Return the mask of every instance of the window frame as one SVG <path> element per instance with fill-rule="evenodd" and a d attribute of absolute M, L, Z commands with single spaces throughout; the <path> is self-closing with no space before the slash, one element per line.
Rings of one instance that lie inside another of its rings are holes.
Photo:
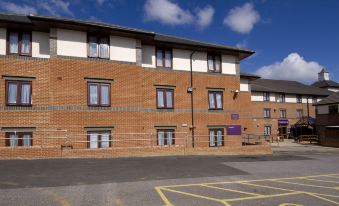
<path fill-rule="evenodd" d="M 303 116 L 303 109 L 298 109 L 296 110 L 297 114 L 297 118 L 303 118 L 304 114 Z M 301 116 L 299 116 L 299 112 L 301 112 Z"/>
<path fill-rule="evenodd" d="M 312 103 L 317 103 L 318 98 L 316 97 L 318 96 L 312 96 Z"/>
<path fill-rule="evenodd" d="M 296 97 L 297 104 L 298 103 L 302 103 L 302 95 L 297 94 Z"/>
<path fill-rule="evenodd" d="M 224 128 L 209 128 L 208 133 L 209 131 L 208 135 L 209 139 L 209 147 L 218 147 L 223 147 L 225 145 L 224 142 L 224 137 L 225 135 Z M 220 131 L 222 132 L 222 144 L 221 146 L 217 144 L 218 140 L 217 142 L 217 132 Z M 213 131 L 214 131 L 215 135 L 214 136 L 214 146 L 213 145 L 211 146 L 210 137 L 210 132 Z"/>
<path fill-rule="evenodd" d="M 278 98 L 277 99 L 279 103 L 285 103 L 285 93 L 278 93 Z M 282 98 L 280 102 L 280 94 Z"/>
<path fill-rule="evenodd" d="M 100 35 L 91 33 L 87 33 L 87 56 L 88 58 L 99 59 L 110 59 L 110 35 Z M 100 53 L 100 49 L 101 39 L 103 38 L 107 38 L 108 42 L 107 41 L 108 47 L 108 57 L 101 57 Z M 90 56 L 90 37 L 92 37 L 96 38 L 96 44 L 97 56 Z"/>
<path fill-rule="evenodd" d="M 270 100 L 270 92 L 265 92 L 264 90 L 263 95 L 263 101 L 265 102 L 269 102 Z"/>
<path fill-rule="evenodd" d="M 208 93 L 208 104 L 209 110 L 223 110 L 224 108 L 223 91 L 219 91 L 209 90 Z M 221 95 L 221 106 L 223 107 L 219 108 L 217 106 L 217 97 L 216 93 L 217 94 L 220 93 Z M 211 108 L 210 99 L 210 94 L 212 93 L 214 98 L 215 104 L 215 108 Z"/>
<path fill-rule="evenodd" d="M 175 129 L 157 129 L 157 145 L 159 146 L 174 146 L 175 144 Z M 162 145 L 159 144 L 159 132 L 164 132 L 164 144 Z M 168 143 L 168 139 L 167 132 L 172 132 L 172 144 L 170 145 Z"/>
<path fill-rule="evenodd" d="M 264 125 L 264 135 L 271 136 L 272 134 L 272 126 L 268 125 Z M 269 134 L 266 134 L 266 128 L 269 128 Z"/>
<path fill-rule="evenodd" d="M 33 91 L 32 83 L 31 81 L 19 80 L 6 80 L 5 83 L 5 91 L 6 105 L 9 106 L 32 106 L 32 89 Z M 10 103 L 8 97 L 9 99 L 9 85 L 12 81 L 13 82 L 17 84 L 17 90 L 16 103 Z M 29 103 L 21 103 L 22 84 L 29 84 L 30 86 L 30 92 L 29 99 Z"/>
<path fill-rule="evenodd" d="M 264 118 L 268 118 L 267 119 L 271 118 L 271 109 L 269 108 L 264 108 L 263 110 L 264 116 Z M 269 115 L 267 117 L 266 115 L 266 111 L 269 111 Z"/>
<path fill-rule="evenodd" d="M 102 130 L 98 131 L 87 131 L 87 148 L 90 149 L 104 149 L 112 148 L 112 135 L 110 130 Z M 90 139 L 90 135 L 92 134 L 97 134 L 98 136 L 97 144 L 97 148 L 90 148 L 90 143 L 91 145 Z M 104 148 L 102 146 L 101 138 L 102 134 L 109 134 L 109 147 L 107 148 L 106 147 Z"/>
<path fill-rule="evenodd" d="M 111 105 L 111 83 L 101 82 L 87 82 L 87 105 L 91 107 L 110 107 Z M 90 99 L 90 85 L 97 85 L 98 99 L 98 103 L 96 104 L 91 104 Z M 109 85 L 108 94 L 108 100 L 109 100 L 108 104 L 102 104 L 101 101 L 101 86 L 104 85 Z"/>
<path fill-rule="evenodd" d="M 17 135 L 18 137 L 18 145 L 13 147 L 31 147 L 33 146 L 33 132 L 6 132 L 5 135 L 5 146 L 7 147 L 11 147 L 13 146 L 10 146 L 10 135 L 13 134 Z M 23 136 L 25 135 L 30 135 L 30 146 L 24 146 L 23 143 Z"/>
<path fill-rule="evenodd" d="M 207 56 L 207 69 L 209 73 L 222 73 L 222 56 L 223 55 L 219 54 L 208 53 Z M 220 71 L 216 71 L 216 60 L 215 62 L 216 57 L 217 55 L 220 59 Z M 209 64 L 208 60 L 209 62 L 209 57 L 212 57 L 213 61 L 213 70 L 210 70 Z"/>
<path fill-rule="evenodd" d="M 173 50 L 172 48 L 160 47 L 156 47 L 155 50 L 155 60 L 156 68 L 162 68 L 169 69 L 173 69 Z M 165 65 L 166 59 L 166 51 L 170 51 L 171 57 L 170 62 L 171 60 L 171 65 L 170 67 L 166 67 L 166 63 Z M 162 66 L 158 65 L 158 60 L 157 62 L 158 56 L 158 50 L 161 50 L 162 52 Z"/>
<path fill-rule="evenodd" d="M 16 30 L 9 30 L 7 31 L 6 48 L 6 53 L 9 55 L 25 56 L 32 57 L 32 31 Z M 12 53 L 10 49 L 10 34 L 12 33 L 17 33 L 18 35 L 18 52 L 16 53 Z M 30 45 L 29 53 L 23 53 L 21 52 L 22 44 L 22 38 L 23 34 L 29 34 L 30 36 L 30 41 L 29 45 Z"/>
<path fill-rule="evenodd" d="M 174 109 L 174 89 L 172 88 L 156 88 L 156 108 L 159 109 Z M 164 107 L 160 107 L 159 105 L 158 98 L 158 91 L 162 91 L 164 93 L 163 97 Z M 167 102 L 167 96 L 166 94 L 169 90 L 172 94 L 172 107 L 168 107 Z"/>
<path fill-rule="evenodd" d="M 281 119 L 286 119 L 287 117 L 287 110 L 285 109 L 280 109 L 279 111 L 280 115 L 279 115 Z M 283 114 L 283 115 L 282 116 L 282 114 Z"/>

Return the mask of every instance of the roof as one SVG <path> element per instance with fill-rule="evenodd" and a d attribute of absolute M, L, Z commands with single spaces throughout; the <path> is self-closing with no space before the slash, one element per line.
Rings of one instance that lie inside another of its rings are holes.
<path fill-rule="evenodd" d="M 327 96 L 333 93 L 327 90 L 312 86 L 306 85 L 296 81 L 281 80 L 265 79 L 258 79 L 253 81 L 252 82 L 252 91 L 260 91 L 273 92 L 277 92 L 293 94 L 313 95 L 320 96 Z"/>
<path fill-rule="evenodd" d="M 327 73 L 329 72 L 325 69 L 327 68 L 323 68 L 318 74 L 323 73 Z"/>
<path fill-rule="evenodd" d="M 338 103 L 339 105 L 339 93 L 332 93 L 331 95 L 323 99 L 315 104 L 316 105 L 322 105 L 333 104 Z"/>
<path fill-rule="evenodd" d="M 70 28 L 71 29 L 81 29 L 85 30 L 91 28 L 95 32 L 97 32 L 97 29 L 109 31 L 120 31 L 119 35 L 126 35 L 126 33 L 132 33 L 139 36 L 136 37 L 143 39 L 141 41 L 150 41 L 154 43 L 168 43 L 176 45 L 185 46 L 194 49 L 204 49 L 213 51 L 218 52 L 223 52 L 235 55 L 238 55 L 239 59 L 241 60 L 255 53 L 254 51 L 223 45 L 209 43 L 207 42 L 184 38 L 148 31 L 140 29 L 131 28 L 113 24 L 94 21 L 90 21 L 77 19 L 64 18 L 60 17 L 43 16 L 35 15 L 24 15 L 12 14 L 0 13 L 0 27 L 1 23 L 9 26 L 13 26 L 13 23 L 27 24 L 33 26 L 45 27 L 47 28 L 53 26 Z"/>
<path fill-rule="evenodd" d="M 250 73 L 244 72 L 240 72 L 241 79 L 242 78 L 249 79 L 253 80 L 261 78 L 260 76 Z"/>
<path fill-rule="evenodd" d="M 339 83 L 336 82 L 331 80 L 324 80 L 322 81 L 318 81 L 313 83 L 312 86 L 318 87 L 321 88 L 332 87 L 339 88 Z"/>

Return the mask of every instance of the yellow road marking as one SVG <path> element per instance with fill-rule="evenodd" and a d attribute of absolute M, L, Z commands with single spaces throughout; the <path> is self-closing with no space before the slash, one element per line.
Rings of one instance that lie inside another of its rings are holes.
<path fill-rule="evenodd" d="M 169 191 L 171 192 L 180 194 L 194 197 L 208 200 L 218 202 L 224 204 L 226 206 L 230 206 L 227 202 L 221 199 L 218 199 L 210 197 L 199 195 L 191 193 L 180 191 L 175 190 L 167 188 L 161 188 L 162 190 Z"/>
<path fill-rule="evenodd" d="M 251 183 L 244 182 L 242 183 L 238 183 L 241 184 L 253 186 L 265 188 L 279 190 L 291 192 L 296 192 L 298 191 L 283 188 L 268 186 L 264 185 L 260 185 Z"/>
<path fill-rule="evenodd" d="M 245 200 L 262 199 L 271 198 L 275 197 L 286 196 L 298 194 L 303 194 L 303 192 L 299 192 L 298 191 L 294 192 L 278 194 L 268 195 L 264 195 L 248 197 L 239 198 L 225 199 L 224 200 L 228 202 L 242 201 Z"/>
<path fill-rule="evenodd" d="M 278 180 L 274 180 L 274 182 L 278 182 L 283 183 L 290 184 L 303 186 L 316 187 L 320 188 L 333 189 L 337 189 L 334 187 L 329 187 L 316 185 L 308 184 L 299 183 L 291 182 L 284 181 Z"/>
<path fill-rule="evenodd" d="M 303 205 L 291 203 L 281 203 L 283 204 L 279 204 L 279 206 L 303 206 Z"/>
<path fill-rule="evenodd" d="M 338 183 L 339 185 L 339 182 L 335 181 L 326 180 L 322 180 L 309 178 L 304 178 L 307 180 L 316 181 L 323 182 L 334 183 Z"/>
<path fill-rule="evenodd" d="M 309 195 L 313 197 L 315 197 L 322 200 L 330 202 L 336 205 L 339 205 L 339 203 L 335 201 L 331 200 L 328 199 L 314 194 L 312 193 L 306 193 Z"/>
<path fill-rule="evenodd" d="M 243 191 L 230 189 L 226 188 L 223 188 L 214 186 L 206 185 L 202 184 L 201 186 L 207 187 L 210 188 L 222 190 L 227 191 L 238 193 L 250 195 L 257 196 L 261 195 L 260 196 L 263 194 L 252 193 Z"/>
<path fill-rule="evenodd" d="M 165 206 L 174 206 L 174 205 L 170 203 L 170 202 L 167 198 L 163 193 L 161 190 L 161 187 L 155 187 L 155 189 L 165 204 Z"/>

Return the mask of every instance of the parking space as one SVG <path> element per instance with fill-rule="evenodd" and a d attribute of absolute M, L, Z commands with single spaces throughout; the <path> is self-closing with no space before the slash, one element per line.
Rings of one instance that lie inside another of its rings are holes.
<path fill-rule="evenodd" d="M 339 173 L 334 174 L 327 174 L 308 176 L 304 176 L 281 178 L 242 180 L 223 182 L 212 182 L 191 184 L 171 185 L 158 186 L 154 188 L 160 196 L 166 206 L 194 205 L 217 205 L 234 206 L 257 205 L 283 206 L 326 205 L 339 205 Z"/>

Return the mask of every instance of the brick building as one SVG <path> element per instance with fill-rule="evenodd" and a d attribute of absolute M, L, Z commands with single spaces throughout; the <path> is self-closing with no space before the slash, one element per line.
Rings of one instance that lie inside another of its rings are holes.
<path fill-rule="evenodd" d="M 198 147 L 210 149 L 217 147 L 230 148 L 241 147 L 241 132 L 243 124 L 249 123 L 249 118 L 242 118 L 242 114 L 251 115 L 249 110 L 241 111 L 241 108 L 249 108 L 250 100 L 249 81 L 259 77 L 243 73 L 240 81 L 240 61 L 254 53 L 253 51 L 195 41 L 151 32 L 108 24 L 76 20 L 28 15 L 12 15 L 0 14 L 0 21 L 0 136 L 0 155 L 34 157 L 38 153 L 43 156 L 59 156 L 60 148 L 66 148 L 69 152 L 81 150 L 80 156 L 87 155 L 98 155 L 109 153 L 111 148 L 137 148 L 149 146 L 154 150 L 158 147 Z"/>

